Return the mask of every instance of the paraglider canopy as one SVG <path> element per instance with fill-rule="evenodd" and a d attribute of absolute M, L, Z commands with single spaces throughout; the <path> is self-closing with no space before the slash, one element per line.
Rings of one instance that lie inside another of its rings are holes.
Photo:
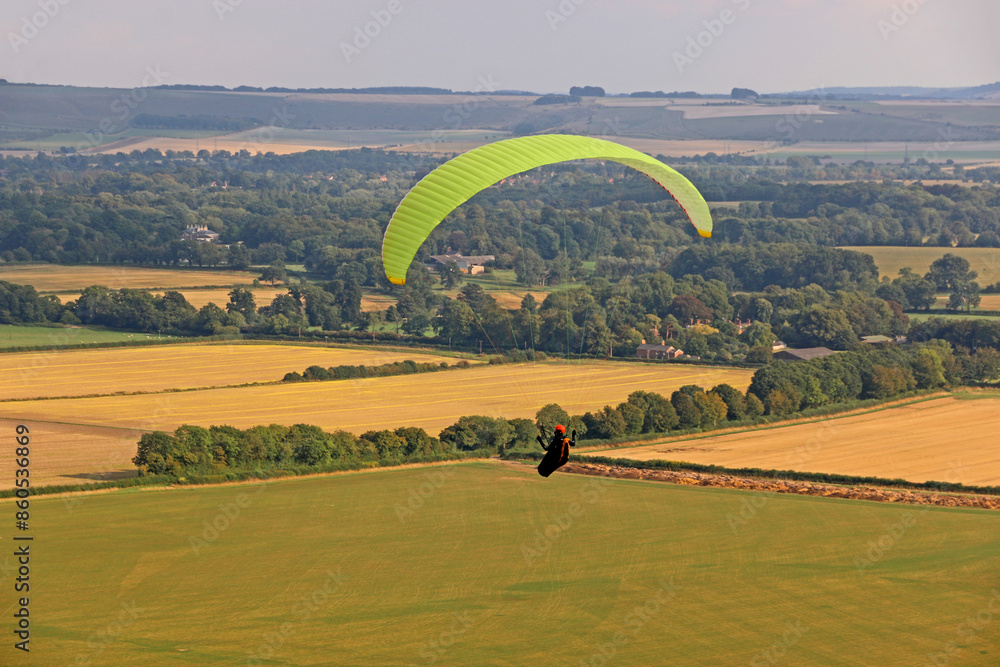
<path fill-rule="evenodd" d="M 711 237 L 712 219 L 707 203 L 691 182 L 682 175 L 654 158 L 621 144 L 595 138 L 569 135 L 539 135 L 502 140 L 473 149 L 441 165 L 421 179 L 406 195 L 396 209 L 385 232 L 382 249 L 382 256 L 387 278 L 395 284 L 405 284 L 406 273 L 419 247 L 439 223 L 454 209 L 480 191 L 506 177 L 544 165 L 579 159 L 599 159 L 615 161 L 645 173 L 667 190 L 684 210 L 702 237 Z"/>

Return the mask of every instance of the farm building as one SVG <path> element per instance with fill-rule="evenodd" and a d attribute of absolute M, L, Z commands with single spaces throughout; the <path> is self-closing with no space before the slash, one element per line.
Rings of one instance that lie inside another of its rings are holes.
<path fill-rule="evenodd" d="M 777 340 L 771 345 L 772 351 L 776 351 L 783 350 L 787 348 L 787 344 L 779 340 Z"/>
<path fill-rule="evenodd" d="M 428 264 L 428 268 L 433 270 L 440 266 L 443 266 L 450 261 L 454 261 L 462 272 L 470 274 L 478 274 L 484 272 L 486 263 L 494 261 L 495 256 L 491 255 L 471 256 L 464 256 L 459 253 L 454 254 L 434 255 L 429 258 L 433 261 Z"/>
<path fill-rule="evenodd" d="M 815 348 L 791 349 L 780 350 L 774 353 L 773 357 L 775 360 L 796 361 L 806 361 L 825 357 L 837 353 L 825 347 L 817 347 Z"/>
<path fill-rule="evenodd" d="M 182 240 L 193 240 L 201 242 L 205 242 L 218 243 L 219 234 L 207 228 L 208 226 L 200 225 L 198 226 L 188 226 L 182 234 Z"/>
<path fill-rule="evenodd" d="M 871 335 L 869 336 L 862 336 L 860 340 L 861 344 L 876 345 L 884 345 L 894 343 L 896 339 L 882 335 Z"/>
<path fill-rule="evenodd" d="M 637 347 L 637 358 L 646 359 L 675 359 L 684 355 L 683 350 L 667 345 L 663 341 L 659 344 L 647 344 L 644 342 Z"/>

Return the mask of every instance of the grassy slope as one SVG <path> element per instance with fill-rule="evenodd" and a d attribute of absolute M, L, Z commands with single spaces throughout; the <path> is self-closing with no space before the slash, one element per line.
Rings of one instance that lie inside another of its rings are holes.
<path fill-rule="evenodd" d="M 265 487 L 223 487 L 34 500 L 37 587 L 32 590 L 34 664 L 67 664 L 83 655 L 93 665 L 144 664 L 248 664 L 249 655 L 269 654 L 268 664 L 472 664 L 577 664 L 614 647 L 614 664 L 765 664 L 759 652 L 778 644 L 784 665 L 924 664 L 925 656 L 958 641 L 962 665 L 995 664 L 1000 628 L 995 622 L 964 639 L 955 627 L 988 604 L 1000 564 L 1000 516 L 979 511 L 927 510 L 807 497 L 779 497 L 623 480 L 607 481 L 560 474 L 543 481 L 532 471 L 474 462 L 452 467 L 382 471 L 274 483 Z M 202 535 L 206 521 L 225 525 L 219 510 L 244 494 L 241 514 L 195 554 L 189 538 Z M 423 484 L 427 497 L 403 522 L 395 511 Z M 861 573 L 854 560 L 882 537 L 883 554 Z M 525 558 L 541 530 L 555 537 L 539 557 Z M 576 514 L 562 531 L 552 528 L 556 515 Z M 13 660 L 10 641 L 0 646 L 0 664 Z M 7 617 L 13 593 L 5 586 L 2 609 Z M 124 604 L 140 608 L 135 620 L 122 613 Z M 111 628 L 115 638 L 105 645 L 98 633 Z M 731 523 L 741 511 L 749 518 L 743 526 Z M 675 591 L 663 591 L 658 582 L 672 580 Z"/>

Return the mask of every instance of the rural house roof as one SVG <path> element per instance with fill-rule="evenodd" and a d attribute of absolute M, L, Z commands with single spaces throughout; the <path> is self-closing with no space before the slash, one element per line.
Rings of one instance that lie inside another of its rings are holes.
<path fill-rule="evenodd" d="M 455 261 L 460 267 L 463 263 L 467 265 L 481 265 L 494 260 L 496 256 L 492 255 L 468 256 L 464 256 L 459 253 L 452 253 L 454 254 L 434 255 L 430 256 L 431 259 L 443 265 L 450 261 Z"/>
<path fill-rule="evenodd" d="M 805 361 L 824 357 L 837 353 L 825 347 L 817 347 L 815 348 L 791 349 L 780 350 L 774 353 L 774 359 L 790 361 Z"/>
<path fill-rule="evenodd" d="M 895 342 L 895 339 L 887 336 L 881 335 L 872 335 L 868 336 L 861 336 L 861 342 L 865 344 L 879 344 L 890 343 Z"/>

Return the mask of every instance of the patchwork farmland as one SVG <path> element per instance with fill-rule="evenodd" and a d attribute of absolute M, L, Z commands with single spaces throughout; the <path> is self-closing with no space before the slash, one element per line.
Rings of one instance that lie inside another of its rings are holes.
<path fill-rule="evenodd" d="M 463 370 L 416 375 L 143 394 L 0 402 L 0 417 L 27 423 L 34 429 L 66 424 L 92 435 L 102 428 L 112 437 L 123 429 L 135 433 L 152 430 L 171 431 L 184 423 L 205 426 L 226 424 L 241 428 L 262 424 L 314 424 L 329 430 L 344 429 L 358 434 L 375 429 L 418 426 L 434 436 L 465 414 L 532 418 L 541 406 L 555 402 L 574 415 L 624 401 L 630 392 L 640 389 L 669 395 L 683 384 L 698 384 L 708 387 L 725 382 L 744 390 L 752 377 L 749 370 L 657 364 L 552 361 L 541 363 L 475 367 Z M 289 367 L 266 358 L 271 346 L 178 346 L 184 363 L 170 363 L 170 348 L 101 351 L 114 355 L 130 352 L 167 355 L 155 362 L 161 370 L 159 377 L 146 377 L 140 369 L 126 382 L 117 383 L 106 373 L 128 372 L 101 364 L 114 356 L 87 356 L 97 374 L 74 389 L 72 377 L 62 386 L 56 385 L 48 395 L 63 395 L 75 391 L 104 392 L 110 388 L 205 386 L 210 383 L 231 384 L 247 381 L 239 365 L 228 364 L 226 357 L 252 359 L 260 366 L 259 376 L 278 380 L 288 371 L 304 369 L 306 359 L 349 359 L 340 351 L 274 345 L 278 355 L 287 355 Z M 83 465 L 76 454 L 81 445 L 61 431 L 57 443 L 38 438 L 38 465 L 45 458 L 46 483 L 65 483 L 65 478 L 107 469 L 106 461 L 128 462 L 135 453 L 138 436 L 128 439 L 110 437 L 95 450 L 92 465 Z M 4 390 L 11 394 L 38 393 L 38 389 L 24 388 L 15 383 Z M 0 477 L 11 464 L 8 459 L 0 462 Z M 127 462 L 114 468 L 119 474 L 130 470 Z M 215 351 L 220 366 L 213 368 L 210 353 Z M 401 352 L 399 358 L 417 359 L 418 355 Z M 66 449 L 75 451 L 71 461 L 65 457 Z M 58 369 L 39 371 L 58 375 Z"/>

